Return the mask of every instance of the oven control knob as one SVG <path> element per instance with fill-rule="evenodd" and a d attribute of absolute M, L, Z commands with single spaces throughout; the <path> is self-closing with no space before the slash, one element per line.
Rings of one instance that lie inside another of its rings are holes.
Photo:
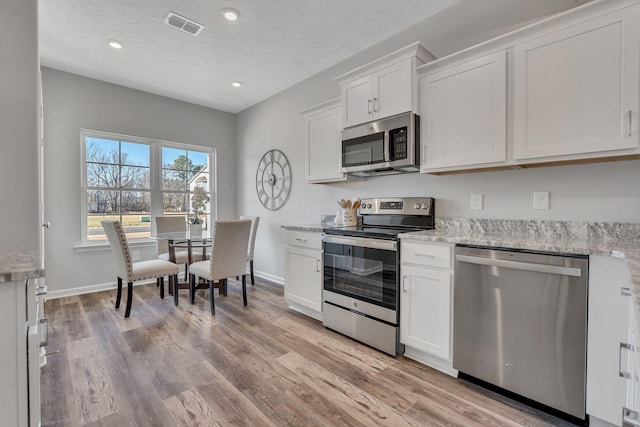
<path fill-rule="evenodd" d="M 413 209 L 419 209 L 421 208 L 421 204 L 419 203 L 415 203 L 413 207 L 415 208 Z"/>
<path fill-rule="evenodd" d="M 430 203 L 426 202 L 424 203 L 422 203 L 422 209 L 430 209 Z"/>
<path fill-rule="evenodd" d="M 365 208 L 369 209 L 373 206 L 370 204 L 371 203 L 367 204 L 366 203 Z"/>

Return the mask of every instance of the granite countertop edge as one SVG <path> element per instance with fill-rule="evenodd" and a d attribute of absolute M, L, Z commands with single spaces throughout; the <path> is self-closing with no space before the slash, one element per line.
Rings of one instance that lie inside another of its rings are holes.
<path fill-rule="evenodd" d="M 0 254 L 0 283 L 21 281 L 28 279 L 40 278 L 44 277 L 44 270 L 40 266 L 40 258 L 39 254 L 20 252 L 12 252 L 10 253 Z"/>
<path fill-rule="evenodd" d="M 322 225 L 318 224 L 306 224 L 304 225 L 281 225 L 281 228 L 288 230 L 295 231 L 303 231 L 318 232 L 322 232 L 324 227 Z"/>

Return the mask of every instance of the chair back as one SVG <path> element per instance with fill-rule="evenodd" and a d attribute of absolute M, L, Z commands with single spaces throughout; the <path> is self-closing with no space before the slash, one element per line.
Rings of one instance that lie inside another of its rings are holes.
<path fill-rule="evenodd" d="M 156 228 L 156 233 L 179 232 L 186 231 L 187 227 L 185 217 L 181 216 L 155 216 Z M 157 240 L 157 249 L 158 255 L 169 252 L 168 242 L 165 240 Z"/>
<path fill-rule="evenodd" d="M 106 234 L 109 242 L 114 259 L 117 276 L 128 282 L 133 281 L 133 272 L 132 261 L 126 236 L 121 224 L 119 221 L 109 220 L 103 220 L 101 223 Z"/>
<path fill-rule="evenodd" d="M 249 240 L 249 244 L 247 256 L 247 261 L 252 261 L 254 257 L 254 251 L 256 235 L 259 222 L 260 218 L 257 216 L 240 216 L 240 220 L 252 220 L 251 229 Z"/>
<path fill-rule="evenodd" d="M 219 280 L 246 274 L 246 258 L 251 226 L 251 220 L 217 220 L 214 225 L 214 236 L 211 258 L 211 276 L 212 280 Z"/>

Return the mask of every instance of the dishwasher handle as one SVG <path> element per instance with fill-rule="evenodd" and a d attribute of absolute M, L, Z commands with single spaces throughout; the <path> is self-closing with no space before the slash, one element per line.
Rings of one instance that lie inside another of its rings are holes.
<path fill-rule="evenodd" d="M 577 277 L 581 277 L 581 269 L 579 268 L 567 267 L 533 263 L 498 259 L 472 256 L 468 255 L 456 254 L 455 257 L 457 261 L 481 265 L 502 267 L 507 268 L 521 270 L 570 276 Z"/>

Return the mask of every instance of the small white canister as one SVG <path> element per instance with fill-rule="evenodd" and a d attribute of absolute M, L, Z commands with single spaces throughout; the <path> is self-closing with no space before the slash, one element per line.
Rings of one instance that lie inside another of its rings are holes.
<path fill-rule="evenodd" d="M 356 226 L 357 224 L 357 209 L 348 209 L 346 208 L 342 210 L 342 220 L 343 226 Z"/>
<path fill-rule="evenodd" d="M 334 222 L 336 226 L 342 226 L 343 224 L 343 214 L 342 209 L 339 209 L 336 214 Z"/>

